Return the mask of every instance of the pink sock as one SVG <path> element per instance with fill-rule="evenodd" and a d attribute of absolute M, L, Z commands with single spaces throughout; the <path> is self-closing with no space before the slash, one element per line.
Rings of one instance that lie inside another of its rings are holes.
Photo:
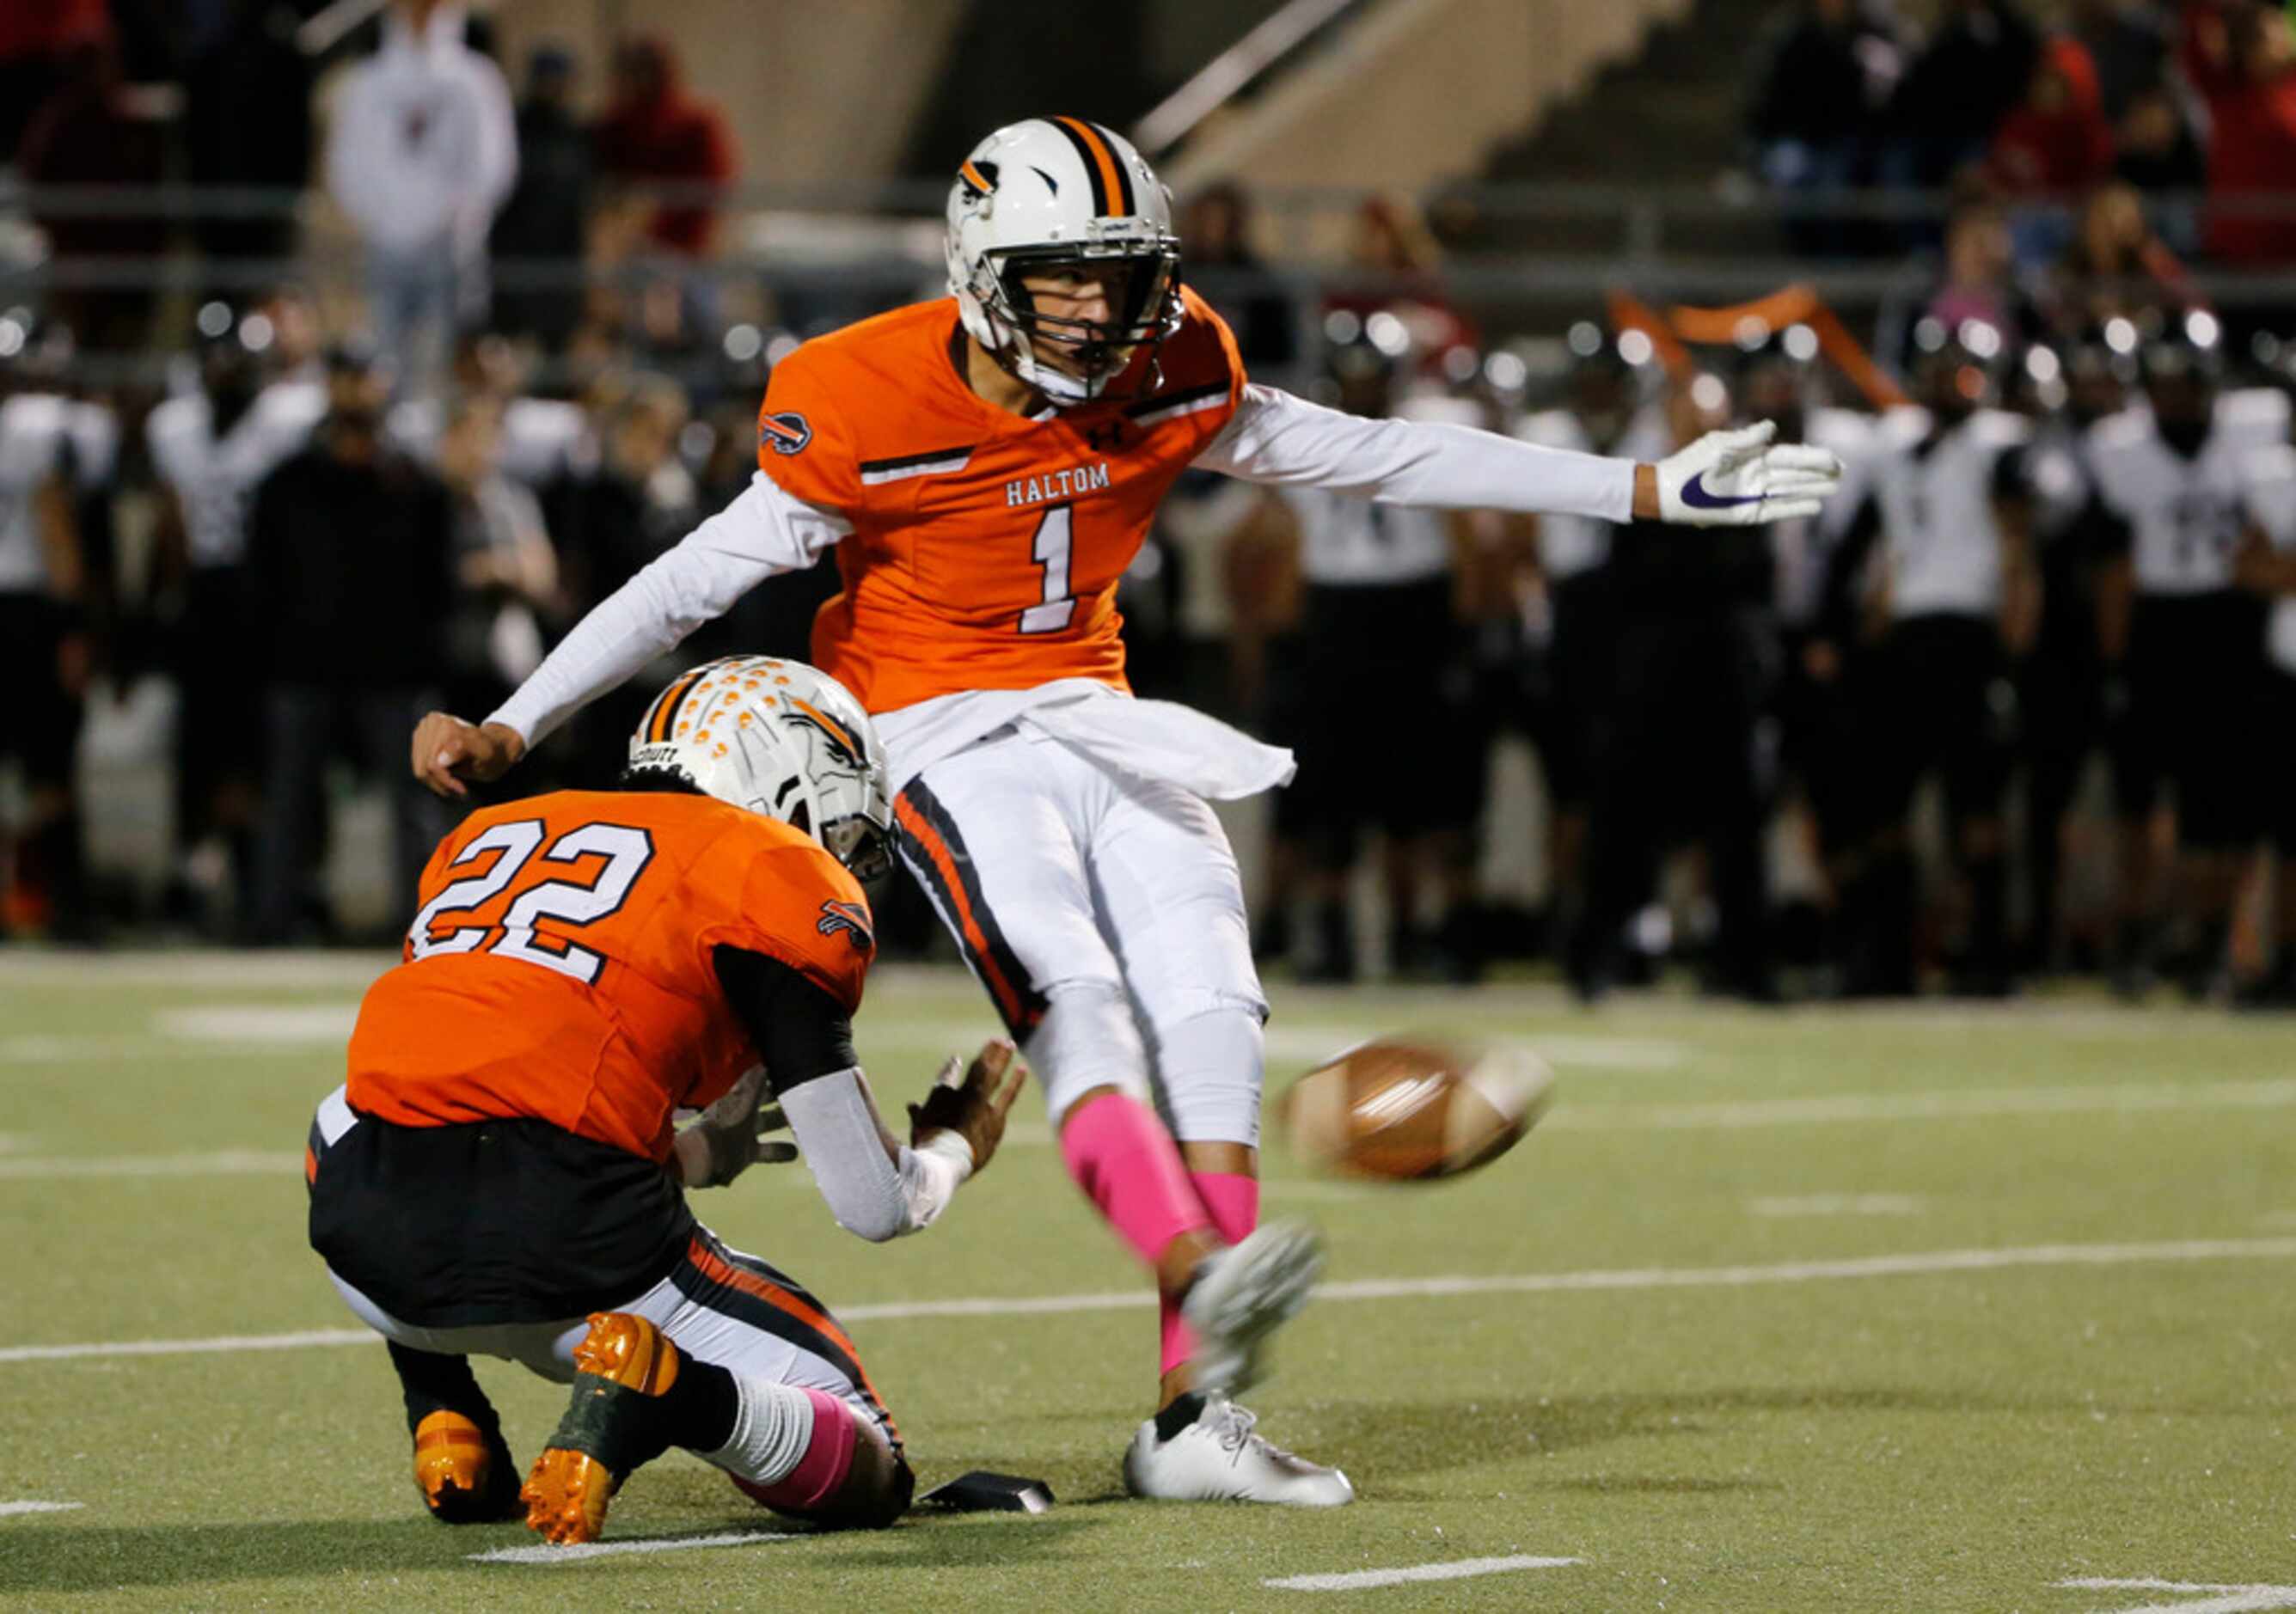
<path fill-rule="evenodd" d="M 783 1512 L 802 1512 L 820 1507 L 835 1495 L 845 1480 L 854 1454 L 857 1421 L 851 1408 L 840 1399 L 808 1387 L 799 1387 L 813 1405 L 814 1424 L 808 1447 L 794 1471 L 778 1481 L 762 1485 L 733 1476 L 734 1485 L 762 1504 Z"/>
<path fill-rule="evenodd" d="M 1230 1173 L 1191 1173 L 1191 1183 L 1210 1215 L 1214 1227 L 1226 1243 L 1238 1243 L 1259 1225 L 1260 1186 L 1257 1177 Z"/>
<path fill-rule="evenodd" d="M 1190 1181 L 1211 1217 L 1214 1229 L 1226 1242 L 1233 1244 L 1249 1234 L 1258 1225 L 1259 1186 L 1257 1178 L 1230 1173 L 1190 1173 Z M 1175 1307 L 1166 1304 L 1162 1308 L 1162 1371 L 1167 1372 L 1193 1356 L 1193 1338 Z"/>
<path fill-rule="evenodd" d="M 1198 1197 L 1170 1135 L 1152 1111 L 1136 1099 L 1120 1093 L 1104 1093 L 1069 1112 L 1059 1135 L 1062 1153 L 1071 1176 L 1110 1223 L 1152 1269 L 1168 1243 L 1185 1233 L 1214 1226 L 1212 1216 Z M 1161 1305 L 1161 1365 L 1165 1372 L 1189 1357 L 1193 1344 L 1175 1307 L 1166 1300 Z"/>

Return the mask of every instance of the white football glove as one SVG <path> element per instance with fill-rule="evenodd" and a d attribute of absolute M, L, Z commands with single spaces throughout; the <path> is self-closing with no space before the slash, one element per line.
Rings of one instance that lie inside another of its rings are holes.
<path fill-rule="evenodd" d="M 1816 516 L 1825 497 L 1837 489 L 1843 471 L 1839 457 L 1828 450 L 1800 445 L 1771 446 L 1775 422 L 1765 422 L 1742 429 L 1710 432 L 1655 466 L 1661 521 L 1694 526 L 1744 526 Z"/>
<path fill-rule="evenodd" d="M 730 1184 L 752 1164 L 785 1162 L 798 1159 L 800 1151 L 792 1143 L 767 1141 L 767 1135 L 788 1129 L 788 1123 L 779 1105 L 760 1103 L 766 1080 L 763 1066 L 752 1066 L 730 1089 L 675 1137 L 674 1149 L 682 1180 L 687 1188 L 718 1187 Z"/>

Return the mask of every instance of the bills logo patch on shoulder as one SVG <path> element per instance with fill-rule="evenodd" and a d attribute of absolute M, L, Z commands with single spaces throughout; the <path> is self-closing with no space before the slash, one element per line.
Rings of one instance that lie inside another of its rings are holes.
<path fill-rule="evenodd" d="M 873 948 L 873 938 L 866 927 L 867 913 L 857 905 L 836 901 L 824 901 L 822 905 L 822 916 L 817 922 L 817 930 L 824 937 L 844 932 L 849 945 L 857 952 L 867 953 Z"/>
<path fill-rule="evenodd" d="M 809 445 L 813 436 L 809 424 L 802 414 L 796 411 L 761 416 L 759 426 L 759 446 L 761 449 L 767 447 L 784 455 L 794 455 Z"/>

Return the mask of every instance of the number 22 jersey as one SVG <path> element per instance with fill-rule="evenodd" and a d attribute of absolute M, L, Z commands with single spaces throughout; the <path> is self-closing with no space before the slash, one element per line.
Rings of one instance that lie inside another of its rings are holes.
<path fill-rule="evenodd" d="M 811 658 L 877 714 L 958 692 L 1024 689 L 1077 676 L 1126 689 L 1115 592 L 1169 487 L 1234 414 L 1245 372 L 1228 328 L 1198 297 L 1184 290 L 1185 320 L 1150 365 L 1142 357 L 1111 386 L 1112 401 L 1079 409 L 1020 415 L 983 401 L 965 381 L 966 346 L 954 299 L 898 309 L 807 343 L 774 369 L 759 419 L 759 463 L 764 474 L 791 497 L 840 515 L 852 529 L 835 547 L 843 588 L 816 618 Z"/>
<path fill-rule="evenodd" d="M 857 1007 L 873 946 L 869 910 L 856 880 L 805 832 L 708 797 L 674 793 L 560 791 L 473 811 L 439 847 L 424 873 L 403 963 L 379 979 L 363 1002 L 348 1050 L 348 1102 L 358 1112 L 411 1127 L 527 1117 L 662 1163 L 669 1157 L 675 1110 L 703 1107 L 719 1098 L 759 1056 L 718 979 L 715 952 L 722 946 L 779 961 L 820 988 L 849 1014 Z"/>

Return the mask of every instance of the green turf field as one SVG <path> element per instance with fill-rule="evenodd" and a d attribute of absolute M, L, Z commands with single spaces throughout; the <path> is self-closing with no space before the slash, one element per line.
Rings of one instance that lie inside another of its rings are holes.
<path fill-rule="evenodd" d="M 994 1167 L 928 1234 L 879 1249 L 836 1231 L 800 1167 L 764 1169 L 696 1204 L 720 1233 L 796 1274 L 845 1315 L 902 1423 L 925 1486 L 976 1465 L 1048 1476 L 1061 1501 L 1049 1516 L 916 1520 L 873 1537 L 782 1536 L 700 1462 L 676 1454 L 633 1479 L 611 1515 L 609 1544 L 758 1532 L 735 1544 L 544 1562 L 472 1561 L 532 1540 L 519 1526 L 450 1531 L 421 1513 L 393 1381 L 379 1348 L 334 1338 L 352 1326 L 304 1244 L 300 1148 L 313 1102 L 340 1077 L 340 1038 L 373 961 L 161 955 L 0 958 L 0 1602 L 13 1607 L 1030 1609 L 1463 1608 L 1704 1610 L 2296 1610 L 2296 1024 L 2084 1001 L 1894 1012 L 1724 1012 L 1654 997 L 1585 1014 L 1531 985 L 1465 995 L 1276 990 L 1270 1067 L 1279 1085 L 1321 1051 L 1385 1028 L 1520 1037 L 1548 1051 L 1564 1080 L 1547 1125 L 1480 1176 L 1442 1188 L 1380 1189 L 1307 1181 L 1274 1149 L 1268 1205 L 1327 1234 L 1332 1290 L 1278 1341 L 1277 1376 L 1251 1398 L 1277 1441 L 1348 1469 L 1362 1500 L 1336 1514 L 1140 1504 L 1122 1499 L 1117 1462 L 1153 1385 L 1154 1317 L 1128 1258 L 1064 1179 L 1034 1105 Z M 888 968 L 873 979 L 862 1046 L 882 1094 L 902 1097 L 991 1022 L 960 976 Z M 480 1368 L 522 1458 L 554 1422 L 562 1392 L 496 1364 Z M 1474 1577 L 1329 1590 L 1284 1580 L 1522 1560 Z M 86 1348 L 314 1333 L 314 1342 L 151 1354 Z M 1065 1307 L 933 1315 L 934 1301 L 1062 1297 Z"/>

